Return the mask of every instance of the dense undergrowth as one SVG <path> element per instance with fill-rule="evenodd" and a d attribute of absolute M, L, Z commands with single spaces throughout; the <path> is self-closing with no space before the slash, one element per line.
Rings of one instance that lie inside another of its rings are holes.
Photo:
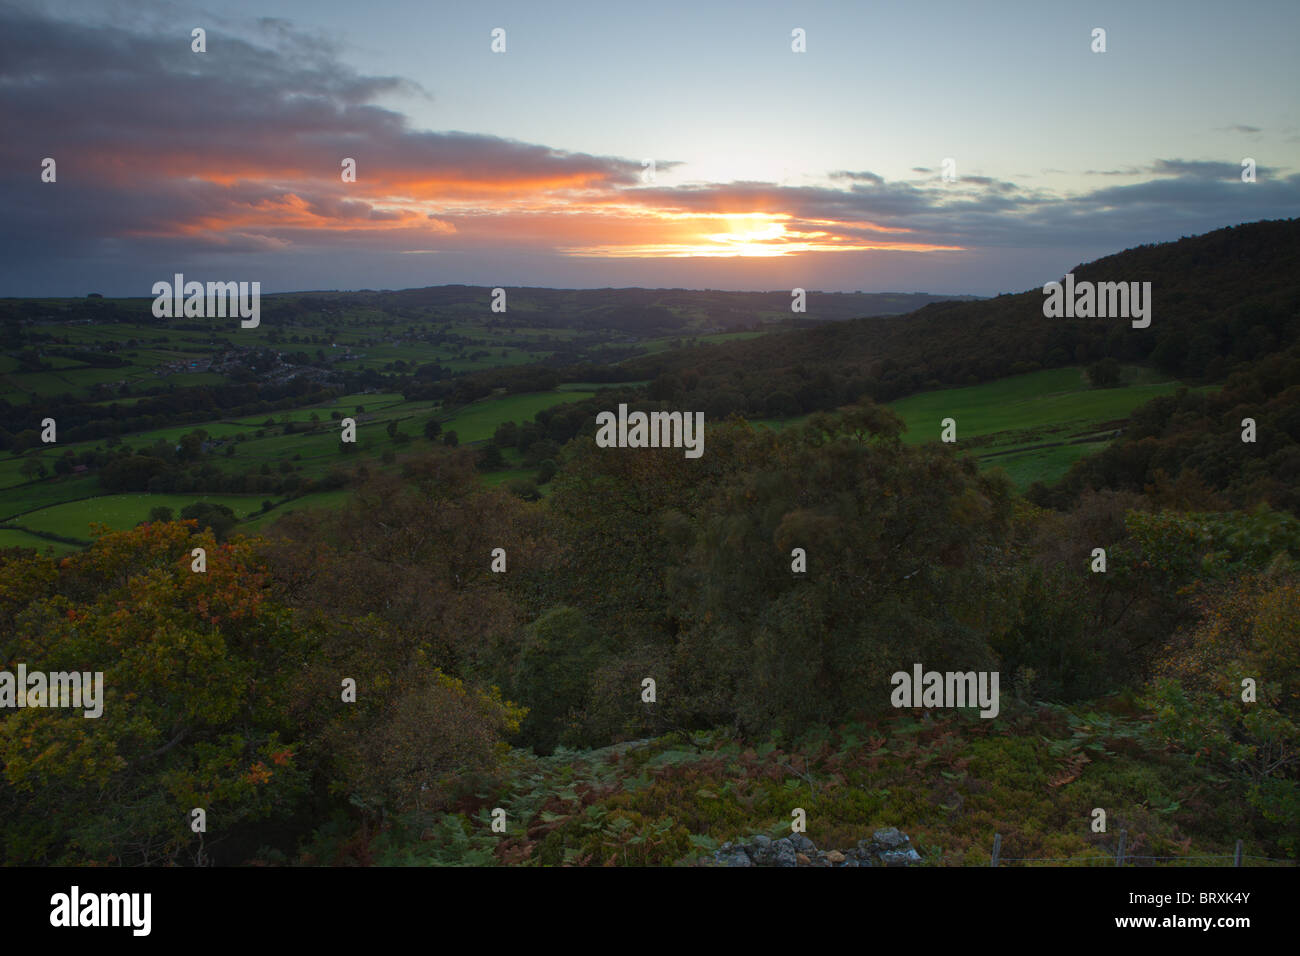
<path fill-rule="evenodd" d="M 297 862 L 308 864 L 450 865 L 688 865 L 704 861 L 720 843 L 758 834 L 789 835 L 792 809 L 806 810 L 808 835 L 819 847 L 851 847 L 879 826 L 896 826 L 909 834 L 927 866 L 988 865 L 995 832 L 1001 834 L 1003 864 L 1034 860 L 1072 865 L 1113 865 L 1119 831 L 1126 831 L 1126 859 L 1138 865 L 1228 863 L 1240 838 L 1250 865 L 1264 865 L 1283 852 L 1265 816 L 1226 778 L 1207 771 L 1190 755 L 1168 744 L 1136 700 L 1126 696 L 1075 707 L 1013 701 L 995 725 L 970 711 L 849 724 L 786 741 L 742 742 L 722 732 L 671 735 L 590 751 L 559 750 L 547 757 L 514 750 L 504 779 L 463 797 L 452 812 L 404 814 L 362 838 L 346 827 L 323 829 Z M 510 807 L 506 834 L 492 832 L 492 808 Z M 1107 832 L 1092 832 L 1095 807 L 1106 810 Z"/>

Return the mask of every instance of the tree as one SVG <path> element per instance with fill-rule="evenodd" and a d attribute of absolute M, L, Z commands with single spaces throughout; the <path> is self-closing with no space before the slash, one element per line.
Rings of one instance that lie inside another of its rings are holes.
<path fill-rule="evenodd" d="M 499 470 L 505 467 L 505 461 L 502 454 L 501 449 L 494 444 L 489 444 L 483 450 L 480 455 L 478 467 L 481 471 L 492 471 Z"/>
<path fill-rule="evenodd" d="M 548 611 L 531 624 L 526 632 L 513 678 L 514 698 L 529 709 L 521 728 L 523 739 L 542 753 L 550 753 L 564 735 L 565 728 L 585 706 L 593 669 L 600 657 L 598 634 L 587 622 L 580 610 L 560 606 Z"/>
<path fill-rule="evenodd" d="M 101 534 L 89 552 L 75 554 L 43 574 L 46 586 L 27 590 L 26 609 L 7 636 L 20 659 L 37 653 L 53 670 L 102 672 L 101 719 L 84 719 L 85 708 L 24 708 L 7 713 L 0 725 L 0 841 L 6 863 L 133 865 L 206 862 L 195 851 L 232 863 L 242 860 L 224 855 L 223 844 L 241 845 L 246 828 L 271 817 L 290 822 L 305 788 L 292 727 L 286 720 L 296 675 L 282 661 L 310 654 L 310 645 L 268 598 L 263 570 L 248 544 L 222 550 L 210 535 L 191 536 L 190 528 L 174 523 L 152 523 L 125 532 Z M 187 825 L 191 807 L 208 807 L 209 839 L 200 845 Z M 0 567 L 0 578 L 29 575 L 43 565 L 36 560 Z M 196 544 L 208 550 L 208 573 L 191 573 L 189 551 Z"/>
<path fill-rule="evenodd" d="M 465 775 L 485 772 L 496 766 L 502 737 L 517 733 L 524 711 L 503 699 L 496 690 L 478 690 L 436 669 L 426 676 L 416 671 L 401 674 L 379 706 L 371 706 L 361 719 L 335 723 L 326 738 L 338 753 L 344 783 L 356 803 L 368 808 L 388 807 L 397 810 L 434 808 L 443 805 Z"/>
<path fill-rule="evenodd" d="M 1248 805 L 1279 827 L 1278 849 L 1294 856 L 1300 849 L 1300 703 L 1300 581 L 1293 563 L 1274 561 L 1264 574 L 1245 574 L 1203 595 L 1199 603 L 1203 619 L 1169 656 L 1161 678 L 1154 681 L 1144 703 L 1155 713 L 1154 731 L 1165 741 L 1186 751 L 1218 773 L 1239 780 Z M 1255 682 L 1256 698 L 1249 704 L 1242 699 L 1245 680 Z"/>
<path fill-rule="evenodd" d="M 1087 372 L 1091 384 L 1095 387 L 1109 387 L 1119 384 L 1121 376 L 1121 369 L 1119 363 L 1113 358 L 1107 357 L 1088 367 Z"/>
<path fill-rule="evenodd" d="M 154 522 L 169 522 L 173 520 L 174 513 L 172 508 L 165 506 L 154 506 L 149 513 L 149 521 Z"/>
<path fill-rule="evenodd" d="M 179 517 L 184 520 L 195 520 L 200 530 L 210 527 L 218 541 L 222 541 L 239 520 L 230 508 L 224 505 L 207 502 L 196 502 L 181 509 Z"/>
<path fill-rule="evenodd" d="M 541 495 L 534 481 L 527 478 L 512 478 L 504 484 L 505 491 L 525 501 L 540 501 Z"/>
<path fill-rule="evenodd" d="M 45 478 L 47 473 L 44 465 L 39 459 L 33 458 L 27 458 L 19 469 L 20 473 L 29 481 L 34 481 Z"/>
<path fill-rule="evenodd" d="M 426 438 L 430 440 L 436 440 L 442 432 L 442 427 L 439 421 L 435 418 L 430 418 L 425 423 L 423 427 L 423 432 Z"/>
<path fill-rule="evenodd" d="M 172 469 L 165 461 L 149 455 L 124 455 L 115 459 L 102 468 L 99 473 L 99 479 L 102 486 L 109 492 L 132 491 L 142 492 L 148 491 L 150 481 L 156 477 L 168 474 Z"/>
<path fill-rule="evenodd" d="M 443 444 L 449 447 L 457 447 L 459 443 L 458 434 L 453 430 L 448 430 L 443 436 Z"/>
<path fill-rule="evenodd" d="M 498 425 L 494 432 L 493 439 L 493 443 L 501 447 L 511 447 L 516 445 L 518 437 L 518 425 L 513 421 L 507 421 Z"/>
<path fill-rule="evenodd" d="M 566 603 L 583 609 L 604 633 L 618 633 L 627 646 L 672 649 L 674 691 L 663 710 L 684 727 L 738 723 L 744 732 L 793 731 L 888 709 L 889 675 L 918 661 L 960 663 L 962 670 L 997 667 L 988 640 L 1005 630 L 1008 609 L 993 577 L 1011 513 L 1011 488 L 998 473 L 985 474 L 941 445 L 903 445 L 900 419 L 887 409 L 865 403 L 778 433 L 733 422 L 709 428 L 709 468 L 696 468 L 675 449 L 642 449 L 634 456 L 580 442 L 553 484 L 550 507 L 565 523 Z M 802 547 L 816 573 L 792 574 L 792 552 Z"/>

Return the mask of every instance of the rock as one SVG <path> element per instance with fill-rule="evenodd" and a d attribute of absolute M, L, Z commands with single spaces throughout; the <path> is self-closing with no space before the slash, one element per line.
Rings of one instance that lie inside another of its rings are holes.
<path fill-rule="evenodd" d="M 895 827 L 876 829 L 873 835 L 873 842 L 887 849 L 893 850 L 911 841 Z"/>
<path fill-rule="evenodd" d="M 806 854 L 811 854 L 817 852 L 817 847 L 805 834 L 797 833 L 788 838 L 792 843 L 797 851 Z"/>
<path fill-rule="evenodd" d="M 725 842 L 714 852 L 713 859 L 715 865 L 724 866 L 752 867 L 754 864 L 746 852 L 746 847 L 730 842 Z"/>
<path fill-rule="evenodd" d="M 720 865 L 728 867 L 752 867 L 754 864 L 746 853 L 739 849 L 736 849 L 725 855 L 720 851 L 714 856 Z"/>
<path fill-rule="evenodd" d="M 750 866 L 809 867 L 843 866 L 847 867 L 910 866 L 923 862 L 921 856 L 911 845 L 909 837 L 894 827 L 876 829 L 871 839 L 858 840 L 857 847 L 846 850 L 821 850 L 804 834 L 793 834 L 776 840 L 764 835 L 755 835 L 749 843 L 730 841 L 722 844 L 711 857 L 705 856 L 699 861 L 706 865 L 746 867 Z"/>
<path fill-rule="evenodd" d="M 883 864 L 887 866 L 905 866 L 921 862 L 921 858 L 917 852 L 909 847 L 907 850 L 898 850 L 882 852 L 880 855 L 880 859 Z"/>
<path fill-rule="evenodd" d="M 773 856 L 773 865 L 784 867 L 792 867 L 797 865 L 797 851 L 789 838 L 783 838 L 772 843 Z"/>

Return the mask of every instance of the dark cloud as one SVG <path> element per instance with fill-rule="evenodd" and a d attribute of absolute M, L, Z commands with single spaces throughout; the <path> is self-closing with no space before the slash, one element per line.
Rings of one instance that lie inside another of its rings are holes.
<path fill-rule="evenodd" d="M 1239 180 L 1243 167 L 1238 163 L 1203 161 L 1165 160 L 1161 159 L 1156 161 L 1150 169 L 1153 174 L 1165 176 L 1175 176 L 1185 179 L 1214 180 Z M 1266 174 L 1271 176 L 1277 172 L 1276 168 L 1257 166 L 1256 171 L 1257 178 Z"/>
<path fill-rule="evenodd" d="M 8 5 L 0 6 L 0 116 L 5 117 L 5 134 L 0 140 L 0 208 L 6 209 L 7 252 L 23 257 L 92 253 L 153 235 L 171 235 L 179 247 L 212 245 L 203 233 L 224 228 L 237 235 L 240 219 L 251 214 L 295 211 L 325 220 L 323 227 L 359 220 L 374 222 L 401 220 L 401 214 L 376 207 L 376 197 L 394 193 L 412 197 L 528 194 L 536 191 L 629 186 L 640 182 L 641 162 L 586 154 L 473 133 L 414 131 L 401 114 L 371 104 L 379 95 L 422 90 L 402 78 L 359 75 L 337 60 L 335 47 L 282 21 L 263 20 L 267 46 L 209 28 L 206 53 L 191 52 L 189 35 L 142 35 L 117 27 L 90 27 Z M 343 187 L 338 174 L 344 156 L 358 161 L 357 200 L 328 194 Z M 41 161 L 47 156 L 57 160 L 57 183 L 40 182 Z"/>
<path fill-rule="evenodd" d="M 884 183 L 883 177 L 869 171 L 855 172 L 842 170 L 829 173 L 829 177 L 836 180 L 845 179 L 856 181 L 862 181 L 880 184 Z"/>

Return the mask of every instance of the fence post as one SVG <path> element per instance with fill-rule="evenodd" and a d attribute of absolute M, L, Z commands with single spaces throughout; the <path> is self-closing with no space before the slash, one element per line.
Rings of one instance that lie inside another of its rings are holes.
<path fill-rule="evenodd" d="M 1236 842 L 1233 867 L 1241 867 L 1243 856 L 1243 841 L 1239 839 Z"/>
<path fill-rule="evenodd" d="M 1122 829 L 1120 832 L 1116 856 L 1116 866 L 1123 866 L 1127 831 Z"/>
<path fill-rule="evenodd" d="M 990 866 L 993 867 L 997 867 L 999 862 L 1001 843 L 1001 837 L 1000 833 L 995 833 L 994 841 Z"/>

